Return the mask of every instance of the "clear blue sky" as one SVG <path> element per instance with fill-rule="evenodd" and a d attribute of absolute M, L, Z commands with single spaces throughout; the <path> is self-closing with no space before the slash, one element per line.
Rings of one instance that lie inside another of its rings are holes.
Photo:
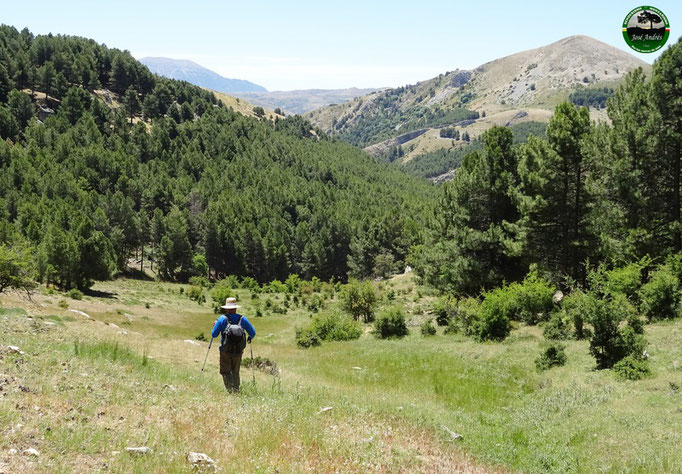
<path fill-rule="evenodd" d="M 0 22 L 20 28 L 27 27 L 35 34 L 56 33 L 86 36 L 113 47 L 129 50 L 135 57 L 160 56 L 192 60 L 227 77 L 246 79 L 272 90 L 324 88 L 399 86 L 430 78 L 448 70 L 472 68 L 490 60 L 523 50 L 541 46 L 571 35 L 585 34 L 627 51 L 651 63 L 658 54 L 639 54 L 629 50 L 621 35 L 621 24 L 628 11 L 640 4 L 620 1 L 482 1 L 340 1 L 249 0 L 240 2 L 226 1 L 122 1 L 104 3 L 88 1 L 40 1 L 4 1 Z M 652 4 L 667 15 L 671 25 L 670 44 L 682 35 L 682 1 L 664 0 Z"/>

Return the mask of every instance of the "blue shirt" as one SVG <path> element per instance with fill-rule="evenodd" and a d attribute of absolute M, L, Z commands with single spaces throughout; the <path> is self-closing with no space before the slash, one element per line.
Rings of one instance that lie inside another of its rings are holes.
<path fill-rule="evenodd" d="M 226 329 L 228 321 L 228 317 L 231 324 L 238 324 L 241 317 L 241 326 L 248 334 L 250 339 L 252 339 L 256 336 L 256 332 L 254 328 L 247 318 L 235 313 L 234 314 L 222 315 L 217 319 L 212 330 L 211 334 L 212 338 L 216 338 Z"/>

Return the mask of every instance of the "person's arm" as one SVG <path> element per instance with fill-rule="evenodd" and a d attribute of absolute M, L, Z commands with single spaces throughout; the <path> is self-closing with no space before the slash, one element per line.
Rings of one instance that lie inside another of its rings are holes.
<path fill-rule="evenodd" d="M 211 334 L 212 338 L 218 337 L 218 336 L 225 328 L 227 324 L 227 320 L 225 316 L 221 315 L 216 321 L 212 330 Z"/>
<path fill-rule="evenodd" d="M 256 332 L 254 327 L 253 326 L 246 317 L 242 316 L 241 323 L 242 328 L 246 331 L 249 336 L 249 340 L 253 339 L 256 335 Z"/>

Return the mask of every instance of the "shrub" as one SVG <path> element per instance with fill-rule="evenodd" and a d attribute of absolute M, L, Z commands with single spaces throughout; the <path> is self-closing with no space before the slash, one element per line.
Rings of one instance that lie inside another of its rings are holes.
<path fill-rule="evenodd" d="M 290 274 L 284 283 L 286 285 L 288 293 L 297 293 L 301 282 L 301 278 L 296 274 Z"/>
<path fill-rule="evenodd" d="M 437 331 L 431 320 L 428 320 L 421 324 L 420 329 L 421 335 L 425 337 L 436 335 Z"/>
<path fill-rule="evenodd" d="M 263 287 L 263 291 L 270 293 L 283 293 L 287 291 L 287 286 L 279 280 L 275 279 Z"/>
<path fill-rule="evenodd" d="M 303 329 L 297 329 L 295 339 L 298 346 L 302 348 L 307 348 L 315 346 L 319 346 L 321 343 L 319 336 L 308 328 Z"/>
<path fill-rule="evenodd" d="M 76 300 L 82 300 L 83 296 L 83 294 L 80 290 L 76 289 L 70 289 L 68 293 L 69 298 Z"/>
<path fill-rule="evenodd" d="M 61 300 L 58 302 L 58 306 L 64 309 L 66 309 L 68 308 L 68 304 L 65 300 Z"/>
<path fill-rule="evenodd" d="M 189 280 L 190 284 L 196 286 L 203 288 L 210 288 L 211 284 L 209 280 L 205 277 L 201 276 L 193 276 L 189 278 Z"/>
<path fill-rule="evenodd" d="M 512 312 L 511 307 L 515 303 L 508 298 L 508 294 L 505 288 L 499 288 L 486 293 L 484 301 L 481 305 L 479 314 L 480 318 L 477 325 L 476 334 L 477 338 L 482 341 L 489 340 L 501 341 L 507 337 L 511 330 L 511 323 L 508 315 Z"/>
<path fill-rule="evenodd" d="M 374 327 L 374 334 L 378 337 L 383 339 L 388 338 L 400 338 L 405 336 L 408 334 L 408 330 L 402 308 L 398 307 L 392 307 L 381 313 L 375 322 Z"/>
<path fill-rule="evenodd" d="M 634 354 L 632 354 L 617 362 L 613 367 L 614 373 L 621 378 L 629 380 L 638 380 L 648 376 L 651 372 L 646 360 Z"/>
<path fill-rule="evenodd" d="M 233 288 L 230 284 L 231 283 L 228 279 L 218 280 L 211 292 L 211 296 L 214 302 L 215 303 L 219 303 L 219 305 L 223 305 L 228 297 L 234 297 L 235 295 Z"/>
<path fill-rule="evenodd" d="M 309 299 L 306 306 L 308 310 L 314 313 L 318 312 L 323 306 L 324 302 L 321 296 L 317 294 L 313 294 Z"/>
<path fill-rule="evenodd" d="M 570 318 L 564 311 L 554 314 L 550 320 L 546 323 L 543 329 L 543 334 L 546 339 L 553 340 L 567 340 L 571 335 L 571 326 L 572 326 Z"/>
<path fill-rule="evenodd" d="M 186 293 L 189 299 L 201 303 L 203 298 L 203 291 L 201 287 L 195 286 L 191 286 L 187 291 Z"/>
<path fill-rule="evenodd" d="M 634 308 L 622 294 L 620 298 L 608 299 L 601 299 L 590 295 L 590 302 L 591 310 L 589 314 L 589 320 L 595 330 L 590 340 L 590 352 L 596 360 L 598 369 L 611 368 L 616 363 L 631 354 L 642 354 L 646 343 L 643 336 L 637 333 L 628 325 L 622 328 L 620 323 L 631 318 L 634 313 Z"/>
<path fill-rule="evenodd" d="M 362 333 L 362 328 L 360 324 L 347 316 L 334 311 L 318 315 L 313 318 L 309 329 L 317 334 L 320 339 L 326 341 L 342 341 L 355 339 L 359 338 Z"/>
<path fill-rule="evenodd" d="M 673 271 L 668 265 L 663 265 L 651 275 L 649 282 L 642 286 L 639 294 L 641 301 L 642 312 L 650 320 L 672 319 L 678 317 L 680 313 L 680 304 L 682 296 L 680 292 L 680 283 Z"/>
<path fill-rule="evenodd" d="M 450 319 L 447 327 L 444 332 L 448 334 L 461 332 L 466 335 L 471 336 L 477 334 L 480 309 L 480 302 L 474 298 L 466 298 L 459 301 L 456 306 L 454 314 Z"/>
<path fill-rule="evenodd" d="M 200 332 L 196 337 L 195 335 L 195 340 L 200 341 L 206 341 L 207 339 L 204 333 L 205 332 Z"/>
<path fill-rule="evenodd" d="M 352 279 L 348 284 L 344 285 L 341 290 L 340 295 L 341 304 L 343 309 L 353 316 L 354 319 L 358 320 L 362 317 L 366 323 L 373 320 L 374 314 L 374 309 L 377 303 L 378 297 L 371 282 L 366 282 L 362 283 Z"/>
<path fill-rule="evenodd" d="M 526 322 L 528 324 L 535 324 L 539 321 L 548 320 L 553 309 L 553 296 L 555 292 L 554 286 L 539 277 L 532 271 L 522 282 L 513 284 L 508 287 L 508 291 L 509 295 L 515 303 L 513 308 L 516 312 L 515 316 L 510 315 L 509 318 Z"/>
<path fill-rule="evenodd" d="M 589 332 L 584 326 L 585 320 L 585 316 L 591 313 L 594 302 L 593 298 L 589 295 L 581 290 L 575 290 L 565 297 L 561 304 L 561 313 L 566 316 L 567 321 L 572 321 L 574 330 L 574 337 L 577 339 L 583 339 L 589 337 Z"/>
<path fill-rule="evenodd" d="M 448 326 L 451 320 L 455 316 L 457 305 L 457 300 L 452 297 L 446 296 L 437 300 L 433 306 L 432 311 L 436 317 L 436 324 L 439 326 Z"/>
<path fill-rule="evenodd" d="M 260 285 L 254 278 L 246 276 L 247 277 L 242 277 L 241 282 L 240 284 L 242 289 L 247 289 L 255 293 L 260 293 L 262 290 Z"/>
<path fill-rule="evenodd" d="M 550 369 L 552 367 L 565 365 L 567 358 L 565 351 L 565 345 L 558 343 L 554 343 L 549 345 L 548 345 L 538 358 L 535 359 L 536 368 L 541 371 Z"/>

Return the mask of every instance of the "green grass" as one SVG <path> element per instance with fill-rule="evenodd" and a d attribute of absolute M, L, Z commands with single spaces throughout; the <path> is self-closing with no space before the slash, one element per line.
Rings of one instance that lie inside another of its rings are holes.
<path fill-rule="evenodd" d="M 178 293 L 175 285 L 125 280 L 97 284 L 97 290 L 116 293 L 116 297 L 77 303 L 97 321 L 89 321 L 53 306 L 30 312 L 0 308 L 0 345 L 17 344 L 28 354 L 22 357 L 6 354 L 0 361 L 0 372 L 11 374 L 32 391 L 20 392 L 15 381 L 0 400 L 1 450 L 37 444 L 44 456 L 42 470 L 54 472 L 79 470 L 67 454 L 83 459 L 91 469 L 103 469 L 103 462 L 113 472 L 186 472 L 186 451 L 202 451 L 219 461 L 221 469 L 267 472 L 333 471 L 401 471 L 473 469 L 489 470 L 492 465 L 528 472 L 682 472 L 682 434 L 682 394 L 670 388 L 682 385 L 682 326 L 681 320 L 646 325 L 652 377 L 636 382 L 618 380 L 611 371 L 595 371 L 587 341 L 567 341 L 567 365 L 539 373 L 533 365 L 543 341 L 541 328 L 520 325 L 505 342 L 482 344 L 458 335 L 421 338 L 418 324 L 431 317 L 426 311 L 433 296 L 408 277 L 401 277 L 381 285 L 394 290 L 396 302 L 405 307 L 411 334 L 402 340 L 380 340 L 369 334 L 348 342 L 325 342 L 319 347 L 303 350 L 294 346 L 295 329 L 310 323 L 310 312 L 294 306 L 285 316 L 264 311 L 264 318 L 250 317 L 266 297 L 281 303 L 283 295 L 262 295 L 255 301 L 248 290 L 237 290 L 241 305 L 258 330 L 253 355 L 273 360 L 281 371 L 281 378 L 256 370 L 256 385 L 251 384 L 251 369 L 243 368 L 244 393 L 229 403 L 217 373 L 217 352 L 212 350 L 205 373 L 200 372 L 207 345 L 197 347 L 183 342 L 203 331 L 207 335 L 215 318 L 210 304 L 199 305 Z M 110 455 L 128 445 L 148 445 L 155 453 L 139 460 L 126 454 Z M 153 304 L 121 310 L 121 301 L 135 296 Z M 443 426 L 465 436 L 454 445 Z M 6 470 L 26 469 L 25 459 L 19 457 Z M 230 460 L 228 453 L 238 444 L 245 452 Z M 129 332 L 126 336 L 101 322 L 114 323 Z M 122 327 L 125 311 L 133 315 L 133 321 Z M 317 414 L 324 406 L 333 406 L 332 411 Z M 41 322 L 60 320 L 57 325 L 47 326 Z M 13 430 L 17 423 L 24 423 L 23 430 Z"/>

